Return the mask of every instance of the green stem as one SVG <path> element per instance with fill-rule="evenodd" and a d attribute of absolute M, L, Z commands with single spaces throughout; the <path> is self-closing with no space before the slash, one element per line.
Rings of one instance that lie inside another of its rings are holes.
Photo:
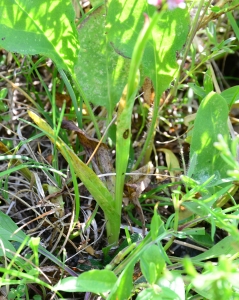
<path fill-rule="evenodd" d="M 122 97 L 120 101 L 119 106 L 117 122 L 116 145 L 116 179 L 115 202 L 115 206 L 117 213 L 121 215 L 121 211 L 123 194 L 123 190 L 125 178 L 125 174 L 127 169 L 131 136 L 131 119 L 135 96 L 138 88 L 139 80 L 139 67 L 141 63 L 145 47 L 147 42 L 150 37 L 153 28 L 158 21 L 160 14 L 156 11 L 150 23 L 148 16 L 145 16 L 145 23 L 143 28 L 136 42 L 133 53 L 130 68 L 128 79 L 128 83 L 125 89 Z"/>
<path fill-rule="evenodd" d="M 145 247 L 149 247 L 152 242 L 155 243 L 159 242 L 166 237 L 172 234 L 173 230 L 169 230 L 168 232 L 165 232 L 160 235 L 155 241 L 152 241 L 152 238 L 150 232 L 146 235 L 146 236 L 139 244 L 136 248 L 136 249 L 132 251 L 132 253 L 128 255 L 124 261 L 117 267 L 113 270 L 116 275 L 120 274 L 129 264 L 135 264 L 140 257 L 140 256 L 145 249 Z"/>

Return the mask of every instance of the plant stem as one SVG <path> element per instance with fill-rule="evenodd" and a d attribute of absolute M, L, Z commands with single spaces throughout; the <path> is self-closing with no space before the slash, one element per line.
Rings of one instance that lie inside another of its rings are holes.
<path fill-rule="evenodd" d="M 128 83 L 124 91 L 119 104 L 117 123 L 116 144 L 116 178 L 115 201 L 115 206 L 117 213 L 121 215 L 124 182 L 125 180 L 125 174 L 127 169 L 131 136 L 131 119 L 133 106 L 139 82 L 139 67 L 142 60 L 143 55 L 146 44 L 156 23 L 157 23 L 160 15 L 157 11 L 150 22 L 149 17 L 145 14 L 145 23 L 143 28 L 139 35 L 135 45 L 132 57 L 128 79 Z"/>

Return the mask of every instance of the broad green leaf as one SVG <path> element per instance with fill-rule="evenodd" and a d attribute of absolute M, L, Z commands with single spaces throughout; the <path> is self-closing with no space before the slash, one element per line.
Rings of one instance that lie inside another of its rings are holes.
<path fill-rule="evenodd" d="M 200 183 L 204 182 L 213 175 L 215 175 L 214 182 L 222 178 L 228 178 L 227 173 L 228 167 L 224 160 L 220 157 L 220 152 L 214 147 L 214 143 L 218 141 L 218 134 L 220 134 L 224 137 L 225 141 L 229 142 L 229 131 L 227 123 L 228 117 L 228 105 L 223 97 L 211 91 L 202 101 L 196 116 L 192 133 L 192 138 L 190 150 L 190 161 L 194 160 L 194 170 L 190 170 L 192 178 Z"/>
<path fill-rule="evenodd" d="M 91 292 L 97 294 L 106 293 L 111 291 L 114 285 L 117 280 L 117 278 L 113 271 L 105 270 L 90 270 L 92 271 L 85 272 L 77 277 L 71 277 L 65 278 L 59 281 L 59 282 L 55 287 L 55 289 L 68 292 Z"/>
<path fill-rule="evenodd" d="M 93 7 L 100 6 L 98 5 L 103 5 L 104 1 L 102 0 L 91 0 L 90 2 Z"/>
<path fill-rule="evenodd" d="M 114 50 L 111 44 L 107 42 L 105 24 L 105 6 L 101 6 L 87 17 L 81 24 L 79 31 L 79 36 L 81 48 L 79 54 L 78 62 L 75 67 L 75 70 L 77 78 L 87 99 L 96 105 L 105 106 L 109 112 L 112 112 L 115 105 L 118 102 L 125 84 L 126 85 L 130 60 L 117 54 Z"/>
<path fill-rule="evenodd" d="M 24 55 L 28 54 L 32 55 L 37 54 L 41 54 L 50 58 L 56 63 L 58 67 L 72 72 L 76 61 L 79 48 L 78 36 L 74 21 L 74 13 L 71 1 L 67 0 L 62 1 L 60 0 L 36 0 L 32 1 L 26 0 L 0 0 L 0 46 L 8 51 L 17 52 Z"/>
<path fill-rule="evenodd" d="M 106 106 L 111 113 L 114 105 L 118 102 L 123 89 L 126 84 L 127 80 L 129 65 L 135 44 L 144 23 L 144 18 L 143 13 L 146 12 L 151 18 L 155 12 L 155 8 L 147 4 L 147 1 L 139 1 L 111 0 L 107 2 L 107 15 L 105 18 L 105 7 L 103 6 L 98 9 L 82 22 L 79 32 L 81 49 L 80 48 L 79 58 L 75 70 L 78 79 L 87 98 L 93 103 L 99 105 Z M 153 31 L 152 38 L 148 44 L 145 51 L 142 63 L 142 79 L 147 76 L 152 79 L 155 87 L 158 86 L 158 94 L 161 94 L 169 85 L 175 75 L 178 68 L 176 61 L 176 52 L 181 49 L 186 40 L 186 38 L 189 28 L 189 20 L 187 10 L 176 9 L 164 12 L 160 21 Z M 156 82 L 161 82 L 157 86 Z"/>
<path fill-rule="evenodd" d="M 239 86 L 235 86 L 230 88 L 229 88 L 225 90 L 220 94 L 226 101 L 230 109 L 233 104 L 237 107 L 239 106 Z"/>
<path fill-rule="evenodd" d="M 142 65 L 142 69 L 143 77 L 148 77 L 152 79 L 156 92 L 159 97 L 169 86 L 173 79 L 177 77 L 178 65 L 176 59 L 176 52 L 181 50 L 186 41 L 189 30 L 189 15 L 187 10 L 177 8 L 172 10 L 165 11 L 159 22 L 157 27 L 154 28 L 152 35 L 152 40 L 148 44 L 145 50 Z"/>
<path fill-rule="evenodd" d="M 151 38 L 146 47 L 142 62 L 142 80 L 146 77 L 151 78 L 159 96 L 167 88 L 174 77 L 178 68 L 178 64 L 176 62 L 176 52 L 181 49 L 185 42 L 189 29 L 189 16 L 187 10 L 178 9 L 164 11 L 161 15 L 158 25 L 154 27 Z M 142 1 L 134 0 L 130 1 L 122 0 L 109 0 L 108 3 L 107 26 L 107 34 L 109 41 L 114 48 L 116 52 L 126 57 L 131 57 L 136 40 L 144 23 L 144 13 L 147 13 L 150 18 L 155 14 L 155 7 L 148 5 L 147 1 Z"/>
<path fill-rule="evenodd" d="M 155 11 L 155 8 L 147 4 L 147 1 L 141 1 L 131 0 L 133 1 L 119 0 L 116 1 L 112 0 L 108 0 L 108 12 L 106 22 L 107 36 L 114 50 L 121 55 L 125 57 L 131 58 L 136 41 L 139 34 L 144 24 L 144 18 L 143 13 L 146 12 L 152 16 Z"/>
<path fill-rule="evenodd" d="M 141 152 L 134 166 L 134 170 L 143 160 L 146 164 L 149 160 L 149 155 L 152 149 L 153 139 L 156 124 L 158 116 L 159 103 L 160 97 L 164 90 L 168 88 L 170 83 L 177 74 L 178 66 L 176 59 L 176 52 L 180 50 L 185 42 L 189 28 L 189 19 L 187 10 L 175 9 L 171 11 L 167 10 L 157 13 L 155 7 L 148 5 L 147 1 L 140 1 L 134 0 L 130 1 L 122 0 L 108 0 L 108 10 L 106 30 L 109 42 L 118 54 L 125 57 L 132 57 L 132 65 L 136 63 L 134 60 L 134 54 L 139 38 L 146 41 L 145 37 L 141 37 L 142 28 L 150 27 L 150 30 L 144 32 L 147 37 L 147 42 L 138 54 L 140 56 L 140 61 L 141 83 L 147 77 L 152 80 L 155 91 L 155 97 L 152 121 L 148 131 L 147 137 Z"/>
<path fill-rule="evenodd" d="M 141 270 L 143 274 L 146 279 L 150 284 L 154 284 L 162 275 L 162 273 L 165 267 L 165 262 L 161 254 L 161 252 L 157 245 L 149 245 L 142 254 L 140 261 Z"/>
<path fill-rule="evenodd" d="M 213 246 L 214 242 L 212 240 L 210 235 L 206 232 L 205 233 L 203 236 L 199 235 L 192 235 L 189 237 L 197 243 L 197 244 L 202 246 L 205 247 L 211 248 Z"/>
<path fill-rule="evenodd" d="M 133 289 L 133 277 L 134 265 L 131 261 L 125 268 L 121 274 L 118 278 L 116 282 L 112 288 L 110 295 L 106 298 L 109 300 L 128 299 L 129 299 Z"/>

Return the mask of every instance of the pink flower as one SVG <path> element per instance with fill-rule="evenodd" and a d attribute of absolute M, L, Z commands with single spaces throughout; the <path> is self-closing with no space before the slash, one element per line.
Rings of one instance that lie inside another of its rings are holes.
<path fill-rule="evenodd" d="M 168 6 L 168 7 L 170 10 L 178 7 L 181 8 L 185 8 L 186 6 L 184 0 L 167 0 Z M 158 7 L 162 4 L 162 0 L 148 0 L 148 4 Z"/>
<path fill-rule="evenodd" d="M 173 9 L 178 7 L 181 8 L 185 8 L 186 6 L 184 0 L 167 0 L 168 6 L 169 9 Z"/>
<path fill-rule="evenodd" d="M 148 4 L 155 6 L 160 6 L 162 2 L 162 0 L 148 0 Z"/>

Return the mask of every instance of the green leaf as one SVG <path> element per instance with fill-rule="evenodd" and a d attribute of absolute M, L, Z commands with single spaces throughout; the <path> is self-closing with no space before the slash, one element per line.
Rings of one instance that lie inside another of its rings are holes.
<path fill-rule="evenodd" d="M 117 278 L 113 271 L 106 270 L 91 270 L 87 272 L 85 272 L 77 277 L 71 277 L 65 278 L 59 281 L 55 288 L 58 290 L 69 292 L 91 292 L 97 294 L 106 293 L 111 291 L 114 285 L 117 280 Z"/>
<path fill-rule="evenodd" d="M 140 262 L 141 270 L 143 274 L 146 279 L 150 284 L 154 284 L 162 275 L 162 273 L 165 267 L 165 262 L 161 254 L 161 252 L 157 245 L 149 245 L 143 253 L 140 259 Z"/>
<path fill-rule="evenodd" d="M 142 64 L 142 73 L 143 77 L 148 77 L 152 79 L 156 92 L 159 97 L 169 86 L 172 80 L 177 76 L 178 66 L 176 59 L 176 52 L 181 50 L 186 40 L 189 29 L 189 15 L 187 10 L 176 8 L 178 9 L 169 10 L 165 11 L 158 24 L 154 29 L 152 33 L 152 39 L 148 43 L 144 53 Z"/>
<path fill-rule="evenodd" d="M 111 44 L 108 43 L 106 37 L 105 18 L 105 6 L 101 6 L 87 17 L 82 23 L 79 29 L 79 38 L 81 47 L 77 63 L 75 67 L 75 72 L 78 80 L 87 99 L 96 105 L 105 106 L 109 112 L 112 112 L 115 105 L 119 100 L 123 89 L 127 81 L 130 60 L 117 54 L 114 50 Z"/>
<path fill-rule="evenodd" d="M 214 244 L 214 242 L 212 240 L 210 235 L 206 232 L 205 233 L 203 236 L 199 235 L 192 235 L 190 236 L 192 240 L 196 242 L 198 244 L 204 247 L 206 247 L 211 248 Z"/>
<path fill-rule="evenodd" d="M 194 213 L 202 217 L 204 217 L 212 213 L 210 209 L 219 198 L 224 195 L 232 188 L 232 184 L 228 185 L 225 186 L 225 187 L 218 189 L 219 190 L 210 196 L 211 197 L 205 196 L 207 200 L 203 199 L 191 201 L 185 201 L 183 204 L 185 207 Z M 213 220 L 213 218 L 211 218 L 207 220 Z"/>
<path fill-rule="evenodd" d="M 79 49 L 79 45 L 77 32 L 74 21 L 75 17 L 71 1 L 67 0 L 63 1 L 59 0 L 36 0 L 32 1 L 20 0 L 0 0 L 0 46 L 8 51 L 21 53 L 25 55 L 28 54 L 32 55 L 37 54 L 41 54 L 51 58 L 57 65 L 60 68 L 72 71 L 77 58 L 77 54 Z"/>
<path fill-rule="evenodd" d="M 7 239 L 3 238 L 1 235 L 1 227 L 0 229 L 0 257 L 5 256 L 11 260 L 12 258 L 13 260 L 14 255 L 16 252 L 16 250 L 12 243 Z M 15 263 L 19 264 L 17 265 L 24 269 L 26 269 L 26 262 L 22 259 L 20 257 L 16 257 L 15 259 Z M 27 268 L 32 267 L 28 265 Z M 25 268 L 24 267 L 25 264 Z M 11 251 L 8 251 L 9 250 Z"/>
<path fill-rule="evenodd" d="M 171 300 L 180 300 L 184 298 L 180 298 L 174 291 L 169 288 L 165 287 L 159 287 L 156 285 L 155 285 L 151 288 L 152 287 L 144 289 L 137 297 L 136 300 L 166 300 L 164 299 Z"/>
<path fill-rule="evenodd" d="M 176 61 L 176 52 L 180 50 L 185 42 L 189 28 L 189 18 L 187 10 L 175 9 L 171 11 L 168 10 L 157 13 L 154 7 L 149 5 L 146 1 L 140 1 L 134 0 L 130 1 L 120 0 L 117 1 L 111 0 L 108 3 L 107 28 L 107 36 L 110 43 L 118 54 L 125 57 L 130 57 L 134 60 L 135 48 L 140 38 L 145 41 L 137 55 L 140 59 L 140 65 L 136 68 L 140 68 L 141 78 L 141 84 L 146 76 L 152 80 L 155 91 L 155 97 L 154 108 L 151 125 L 148 130 L 148 134 L 142 150 L 134 166 L 134 170 L 144 160 L 147 164 L 149 157 L 152 147 L 152 138 L 154 134 L 156 123 L 158 116 L 159 103 L 160 97 L 164 90 L 168 88 L 170 83 L 177 75 L 178 65 Z M 151 30 L 145 30 L 145 37 L 141 37 L 141 29 L 147 27 Z M 132 62 L 137 65 L 137 60 Z M 144 13 L 147 12 L 147 18 Z"/>
<path fill-rule="evenodd" d="M 91 0 L 90 2 L 93 7 L 100 6 L 98 5 L 103 5 L 104 1 L 102 0 Z"/>
<path fill-rule="evenodd" d="M 196 235 L 198 236 L 203 235 L 204 237 L 205 233 L 205 228 L 201 227 L 197 228 L 184 228 L 182 232 L 183 232 L 183 234 L 185 233 L 187 235 L 194 235 L 192 236 Z"/>
<path fill-rule="evenodd" d="M 77 64 L 75 70 L 78 79 L 87 98 L 93 103 L 99 105 L 106 106 L 111 113 L 114 105 L 118 102 L 123 89 L 126 84 L 130 61 L 136 41 L 144 24 L 144 20 L 143 13 L 146 12 L 151 18 L 155 12 L 155 8 L 147 4 L 147 1 L 141 1 L 109 0 L 107 3 L 107 15 L 105 18 L 105 7 L 103 6 L 98 9 L 82 22 L 79 32 L 81 47 Z M 147 46 L 143 57 L 142 66 L 142 80 L 147 76 L 153 80 L 155 87 L 158 86 L 158 94 L 161 94 L 169 85 L 175 75 L 178 65 L 176 62 L 176 51 L 182 48 L 185 42 L 189 27 L 189 20 L 187 10 L 177 9 L 163 13 L 160 23 L 155 28 L 151 39 Z M 156 85 L 157 80 L 161 85 Z"/>
<path fill-rule="evenodd" d="M 127 299 L 129 298 L 132 292 L 133 286 L 133 277 L 134 265 L 133 263 L 129 263 L 123 271 L 117 280 L 117 281 L 112 289 L 110 294 L 107 298 L 108 300 Z"/>
<path fill-rule="evenodd" d="M 222 178 L 228 178 L 227 174 L 228 166 L 220 156 L 220 152 L 214 147 L 214 143 L 218 141 L 218 134 L 220 134 L 224 137 L 225 141 L 229 141 L 229 131 L 227 123 L 228 117 L 228 106 L 224 98 L 214 92 L 210 92 L 202 101 L 195 119 L 190 150 L 190 161 L 194 160 L 194 170 L 190 170 L 192 178 L 200 183 L 204 182 L 213 175 L 215 175 L 214 182 Z"/>
<path fill-rule="evenodd" d="M 0 112 L 3 111 L 5 112 L 7 109 L 8 108 L 7 105 L 3 104 L 5 103 L 1 101 L 5 98 L 6 98 L 6 97 L 8 93 L 8 89 L 6 88 L 2 88 L 0 91 L 0 102 L 1 100 L 0 105 Z"/>
<path fill-rule="evenodd" d="M 238 106 L 239 104 L 239 86 L 235 86 L 230 88 L 229 88 L 225 90 L 220 94 L 226 101 L 229 107 L 230 109 L 231 107 L 234 103 Z"/>
<path fill-rule="evenodd" d="M 13 234 L 17 229 L 18 231 L 18 226 L 12 220 L 9 216 L 0 211 L 0 237 L 5 240 L 11 240 L 16 241 L 22 243 L 25 238 L 26 238 L 26 234 L 21 230 L 17 232 L 17 233 L 13 235 Z"/>
<path fill-rule="evenodd" d="M 12 251 L 14 253 L 16 252 L 16 250 L 13 245 L 13 244 L 9 242 L 9 240 L 2 237 L 1 234 L 1 228 L 0 230 L 0 237 L 1 235 L 0 242 L 1 240 L 0 247 L 0 256 L 3 256 L 4 254 L 4 249 L 8 249 Z M 5 251 L 7 257 L 11 258 L 15 255 L 13 254 L 8 252 L 9 251 Z M 9 253 L 9 255 L 7 254 Z"/>
<path fill-rule="evenodd" d="M 176 52 L 181 49 L 186 40 L 189 28 L 189 16 L 187 10 L 179 9 L 175 9 L 162 12 L 157 26 L 154 27 L 151 38 L 146 47 L 142 62 L 142 80 L 146 77 L 151 78 L 159 96 L 169 85 L 175 75 L 179 65 L 176 62 Z M 117 52 L 126 57 L 132 57 L 133 49 L 140 31 L 144 23 L 144 12 L 151 18 L 155 12 L 155 8 L 147 3 L 147 1 L 142 1 L 134 0 L 130 1 L 120 0 L 110 0 L 108 5 L 107 26 L 108 29 L 107 34 L 109 41 Z M 157 82 L 161 84 L 156 85 Z"/>
<path fill-rule="evenodd" d="M 228 257 L 232 256 L 237 253 L 238 253 L 239 249 L 238 244 L 238 239 L 234 239 L 236 238 L 232 236 L 228 236 L 226 237 L 220 241 L 218 243 L 208 250 L 196 256 L 191 258 L 193 262 L 194 261 L 199 261 L 208 260 L 214 258 L 216 258 L 222 255 L 227 255 Z"/>

